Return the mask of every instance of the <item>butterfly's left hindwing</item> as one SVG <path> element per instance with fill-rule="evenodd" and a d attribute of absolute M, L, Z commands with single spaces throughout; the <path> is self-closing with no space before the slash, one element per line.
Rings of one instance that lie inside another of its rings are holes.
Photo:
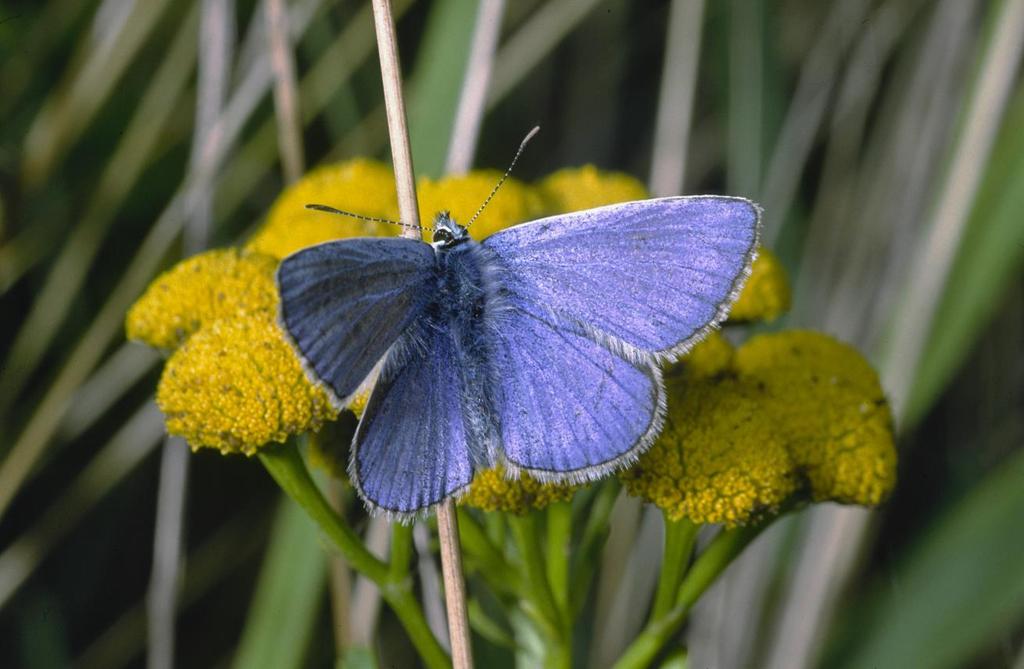
<path fill-rule="evenodd" d="M 471 425 L 467 424 L 461 400 L 463 393 L 458 366 L 460 357 L 449 331 L 430 326 L 425 318 L 415 324 L 389 354 L 354 437 L 349 467 L 351 480 L 370 507 L 403 519 L 426 510 L 469 485 L 473 475 L 473 463 L 468 444 Z"/>

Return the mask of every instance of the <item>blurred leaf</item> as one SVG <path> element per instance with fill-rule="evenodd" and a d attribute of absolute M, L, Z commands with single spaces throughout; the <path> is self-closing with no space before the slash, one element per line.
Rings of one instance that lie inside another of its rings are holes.
<path fill-rule="evenodd" d="M 1019 451 L 945 514 L 892 576 L 892 584 L 876 595 L 863 617 L 863 627 L 850 647 L 856 650 L 835 664 L 845 667 L 913 667 L 923 669 L 966 666 L 975 653 L 999 635 L 1019 627 L 1024 612 L 1024 533 L 1020 530 L 1024 512 L 1024 451 Z"/>
<path fill-rule="evenodd" d="M 477 4 L 458 0 L 441 0 L 434 4 L 416 60 L 418 65 L 414 73 L 409 105 L 410 139 L 416 174 L 436 178 L 443 174 L 454 118 L 467 68 L 467 60 L 477 12 Z"/>
<path fill-rule="evenodd" d="M 325 591 L 326 557 L 316 525 L 297 504 L 285 498 L 277 513 L 266 557 L 261 570 L 255 594 L 233 664 L 237 669 L 282 669 L 302 667 L 308 643 L 311 637 L 317 613 L 321 607 Z"/>
<path fill-rule="evenodd" d="M 922 418 L 971 351 L 980 332 L 989 325 L 1008 287 L 1024 262 L 1024 225 L 1020 219 L 1024 207 L 1024 88 L 1020 88 L 1008 109 L 985 174 L 956 260 L 953 266 L 926 345 L 908 401 L 905 423 L 912 425 Z"/>

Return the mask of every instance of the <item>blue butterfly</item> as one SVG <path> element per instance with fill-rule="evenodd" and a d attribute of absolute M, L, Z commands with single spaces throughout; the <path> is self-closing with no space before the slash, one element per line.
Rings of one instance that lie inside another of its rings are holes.
<path fill-rule="evenodd" d="M 478 243 L 446 211 L 436 215 L 432 244 L 404 238 L 358 238 L 328 242 L 298 251 L 284 260 L 277 271 L 281 323 L 311 379 L 322 386 L 336 406 L 345 406 L 377 368 L 380 372 L 351 445 L 350 479 L 369 508 L 405 520 L 468 488 L 476 470 L 502 464 L 513 476 L 525 472 L 542 481 L 588 481 L 632 463 L 657 438 L 663 423 L 666 397 L 658 363 L 681 356 L 725 318 L 749 271 L 757 246 L 760 212 L 758 205 L 738 197 L 697 196 L 648 199 L 549 217 L 505 229 Z"/>

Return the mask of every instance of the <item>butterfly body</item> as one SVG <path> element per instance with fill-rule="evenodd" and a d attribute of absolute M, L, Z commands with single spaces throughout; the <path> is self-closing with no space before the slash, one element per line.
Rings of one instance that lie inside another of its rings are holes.
<path fill-rule="evenodd" d="M 313 380 L 322 383 L 336 403 L 343 406 L 378 365 L 380 373 L 354 438 L 350 464 L 351 479 L 370 508 L 407 518 L 468 487 L 476 470 L 502 463 L 513 476 L 524 471 L 544 481 L 590 480 L 631 462 L 653 441 L 661 427 L 665 401 L 658 361 L 678 356 L 724 318 L 748 271 L 756 245 L 759 209 L 744 199 L 709 196 L 640 201 L 548 218 L 506 229 L 479 243 L 445 213 L 437 217 L 433 244 L 398 238 L 340 240 L 305 249 L 285 259 L 278 272 L 283 327 Z"/>

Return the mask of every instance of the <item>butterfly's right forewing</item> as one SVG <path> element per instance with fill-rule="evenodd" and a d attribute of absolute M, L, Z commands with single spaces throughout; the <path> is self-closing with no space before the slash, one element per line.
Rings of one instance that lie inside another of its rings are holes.
<path fill-rule="evenodd" d="M 277 279 L 281 299 L 280 320 L 293 345 L 303 360 L 308 374 L 331 391 L 335 404 L 342 405 L 360 386 L 395 341 L 422 312 L 429 300 L 433 287 L 435 260 L 433 248 L 419 241 L 397 238 L 362 238 L 330 242 L 304 249 L 286 258 L 278 268 Z"/>

